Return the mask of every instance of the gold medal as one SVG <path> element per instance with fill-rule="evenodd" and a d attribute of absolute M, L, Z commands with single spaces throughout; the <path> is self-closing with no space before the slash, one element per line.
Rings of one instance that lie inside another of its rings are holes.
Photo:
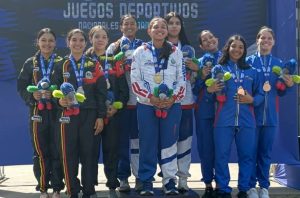
<path fill-rule="evenodd" d="M 238 95 L 245 95 L 245 91 L 242 86 L 240 86 L 237 91 Z"/>
<path fill-rule="evenodd" d="M 269 82 L 270 81 L 266 81 L 263 86 L 263 89 L 265 92 L 269 92 L 271 90 L 271 86 Z"/>
<path fill-rule="evenodd" d="M 160 74 L 161 73 L 156 73 L 153 78 L 155 83 L 160 84 L 162 82 L 162 78 Z"/>

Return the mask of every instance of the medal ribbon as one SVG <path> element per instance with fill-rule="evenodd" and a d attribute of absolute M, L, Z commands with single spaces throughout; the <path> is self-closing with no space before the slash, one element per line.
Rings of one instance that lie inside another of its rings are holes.
<path fill-rule="evenodd" d="M 107 50 L 105 54 L 105 58 L 104 69 L 103 67 L 104 71 L 104 75 L 106 80 L 108 80 L 109 76 L 109 72 L 108 72 L 110 68 L 111 65 L 108 61 L 108 54 Z"/>
<path fill-rule="evenodd" d="M 266 79 L 266 81 L 270 81 L 269 80 L 271 69 L 272 55 L 270 55 L 270 58 L 267 66 L 265 63 L 265 60 L 264 62 L 262 56 L 259 56 L 260 60 L 260 61 L 264 75 Z"/>
<path fill-rule="evenodd" d="M 84 66 L 85 60 L 85 56 L 84 54 L 81 58 L 81 63 L 79 68 L 79 72 L 78 69 L 77 64 L 76 64 L 73 56 L 71 54 L 69 58 L 76 76 L 77 82 L 78 87 L 81 87 L 83 83 L 83 76 Z"/>
<path fill-rule="evenodd" d="M 151 46 L 150 50 L 151 50 L 154 62 L 155 74 L 160 72 L 162 68 L 165 61 L 164 57 L 163 59 L 158 59 L 158 55 L 152 42 Z"/>
<path fill-rule="evenodd" d="M 234 65 L 235 69 L 235 73 L 232 72 L 231 68 L 227 65 L 228 72 L 229 71 L 232 75 L 232 77 L 234 81 L 237 86 L 237 88 L 241 86 L 242 88 L 243 86 L 243 81 L 245 76 L 244 71 L 244 70 L 239 69 L 235 63 Z"/>
<path fill-rule="evenodd" d="M 40 55 L 40 62 L 42 73 L 44 79 L 44 77 L 47 78 L 49 80 L 50 75 L 52 68 L 54 64 L 53 64 L 54 62 L 55 54 L 52 54 L 50 58 L 50 62 L 49 62 L 47 70 L 46 71 L 45 64 L 45 60 L 43 56 L 42 55 L 41 53 Z"/>

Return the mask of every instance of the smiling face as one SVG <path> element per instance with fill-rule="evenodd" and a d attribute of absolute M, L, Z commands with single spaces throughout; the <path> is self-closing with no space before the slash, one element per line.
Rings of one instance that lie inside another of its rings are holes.
<path fill-rule="evenodd" d="M 218 49 L 218 39 L 209 31 L 203 31 L 200 36 L 201 41 L 200 48 L 205 51 L 210 52 L 212 53 L 217 51 Z"/>
<path fill-rule="evenodd" d="M 171 37 L 179 37 L 179 34 L 181 30 L 181 23 L 179 18 L 175 17 L 171 17 L 169 21 L 168 22 L 168 36 Z"/>
<path fill-rule="evenodd" d="M 257 44 L 258 50 L 262 55 L 266 55 L 270 53 L 275 43 L 274 37 L 273 36 L 269 30 L 265 29 L 259 32 L 256 42 Z"/>
<path fill-rule="evenodd" d="M 86 45 L 86 41 L 84 36 L 81 32 L 77 32 L 75 33 L 69 38 L 68 43 L 68 47 L 70 48 L 71 52 L 71 54 L 76 55 L 82 55 L 85 49 Z"/>
<path fill-rule="evenodd" d="M 39 37 L 37 41 L 37 45 L 41 52 L 41 53 L 44 57 L 48 57 L 52 54 L 54 50 L 56 45 L 56 41 L 54 35 L 50 33 L 44 33 Z"/>
<path fill-rule="evenodd" d="M 164 41 L 168 34 L 168 30 L 166 21 L 164 19 L 160 18 L 156 18 L 151 21 L 147 31 L 148 31 L 149 36 L 152 38 L 153 42 L 159 42 Z"/>
<path fill-rule="evenodd" d="M 101 29 L 99 29 L 95 31 L 90 39 L 90 41 L 92 45 L 93 46 L 95 51 L 104 51 L 108 43 L 108 36 L 105 30 Z"/>
<path fill-rule="evenodd" d="M 245 48 L 244 50 L 244 45 L 242 41 L 238 40 L 233 40 L 229 47 L 229 56 L 230 60 L 232 60 L 234 62 L 238 62 L 238 61 L 243 55 Z"/>
<path fill-rule="evenodd" d="M 136 20 L 134 18 L 130 17 L 125 17 L 121 24 L 120 29 L 124 36 L 129 38 L 130 39 L 134 39 L 136 35 L 137 29 L 138 31 Z"/>

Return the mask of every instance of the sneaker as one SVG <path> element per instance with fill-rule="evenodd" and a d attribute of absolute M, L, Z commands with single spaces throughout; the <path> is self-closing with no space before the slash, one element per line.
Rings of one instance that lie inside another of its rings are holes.
<path fill-rule="evenodd" d="M 97 194 L 96 193 L 92 195 L 87 195 L 83 194 L 81 198 L 97 198 Z"/>
<path fill-rule="evenodd" d="M 135 184 L 135 188 L 134 186 L 135 191 L 140 192 L 143 188 L 143 183 L 137 178 L 136 177 Z"/>
<path fill-rule="evenodd" d="M 52 197 L 53 198 L 61 198 L 60 193 L 58 192 L 53 192 Z"/>
<path fill-rule="evenodd" d="M 173 179 L 170 179 L 168 183 L 167 184 L 163 186 L 163 190 L 166 195 L 178 195 L 179 193 L 176 187 L 175 183 Z"/>
<path fill-rule="evenodd" d="M 49 198 L 49 196 L 47 192 L 41 192 L 40 197 L 41 198 Z"/>
<path fill-rule="evenodd" d="M 128 182 L 128 179 L 124 179 L 126 180 L 120 180 L 120 187 L 118 188 L 119 192 L 129 192 L 130 190 L 130 186 Z"/>
<path fill-rule="evenodd" d="M 231 193 L 218 192 L 216 195 L 216 198 L 232 198 L 231 195 Z"/>
<path fill-rule="evenodd" d="M 238 198 L 248 198 L 247 192 L 241 191 L 239 191 L 237 195 Z"/>
<path fill-rule="evenodd" d="M 139 194 L 142 196 L 152 196 L 154 195 L 153 186 L 152 182 L 143 182 L 143 186 L 142 189 Z"/>
<path fill-rule="evenodd" d="M 187 184 L 187 179 L 185 178 L 179 178 L 178 185 L 178 190 L 181 192 L 185 192 L 189 191 L 189 188 Z"/>
<path fill-rule="evenodd" d="M 262 198 L 269 198 L 269 194 L 268 189 L 264 188 L 260 188 L 259 193 L 259 197 Z"/>
<path fill-rule="evenodd" d="M 206 187 L 205 189 L 205 193 L 203 194 L 201 198 L 213 198 L 214 196 L 214 191 L 212 187 Z"/>
<path fill-rule="evenodd" d="M 258 193 L 256 189 L 257 188 L 252 188 L 248 190 L 247 193 L 249 198 L 259 198 Z"/>

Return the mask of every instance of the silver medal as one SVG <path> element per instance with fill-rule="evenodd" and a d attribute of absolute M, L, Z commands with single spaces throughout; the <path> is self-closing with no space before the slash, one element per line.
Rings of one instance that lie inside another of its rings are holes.
<path fill-rule="evenodd" d="M 86 79 L 93 79 L 93 75 L 91 71 L 87 71 L 85 74 Z"/>
<path fill-rule="evenodd" d="M 79 88 L 78 86 L 77 93 L 82 93 L 80 94 L 84 95 L 84 90 L 82 86 L 80 86 Z"/>
<path fill-rule="evenodd" d="M 109 79 L 106 79 L 107 87 L 107 89 L 110 89 L 110 86 Z"/>

